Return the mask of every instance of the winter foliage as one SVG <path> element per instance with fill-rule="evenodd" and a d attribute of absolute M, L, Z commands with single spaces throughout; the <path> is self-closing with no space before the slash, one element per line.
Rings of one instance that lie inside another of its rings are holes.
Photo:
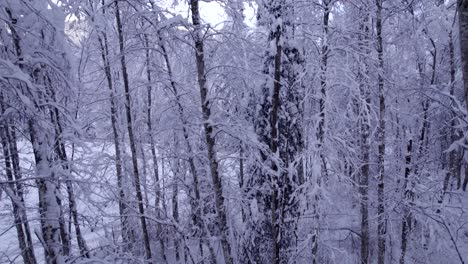
<path fill-rule="evenodd" d="M 193 263 L 319 263 L 465 263 L 468 259 L 468 156 L 468 44 L 468 0 L 221 0 L 211 1 L 189 0 L 171 2 L 150 0 L 0 0 L 0 263 Z M 221 21 L 212 22 L 222 9 Z M 253 12 L 256 20 L 246 17 Z"/>

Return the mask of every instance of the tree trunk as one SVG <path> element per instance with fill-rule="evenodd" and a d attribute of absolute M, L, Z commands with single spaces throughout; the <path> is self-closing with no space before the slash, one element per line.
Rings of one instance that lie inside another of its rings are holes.
<path fill-rule="evenodd" d="M 449 154 L 449 165 L 448 170 L 444 178 L 443 187 L 443 192 L 439 201 L 440 204 L 442 204 L 449 185 L 450 179 L 456 175 L 457 178 L 461 178 L 459 166 L 457 163 L 457 151 L 453 150 Z M 455 52 L 453 40 L 453 34 L 451 30 L 449 33 L 449 51 L 450 73 L 450 95 L 454 97 L 455 87 L 455 76 L 456 72 L 455 57 Z M 456 141 L 456 117 L 451 113 L 450 131 L 447 139 L 450 144 Z"/>
<path fill-rule="evenodd" d="M 81 232 L 81 228 L 79 222 L 75 196 L 71 179 L 71 172 L 67 155 L 65 145 L 62 138 L 63 132 L 58 109 L 54 107 L 53 112 L 51 109 L 52 123 L 54 124 L 56 137 L 55 142 L 55 150 L 56 154 L 59 158 L 63 169 L 67 174 L 64 180 L 65 182 L 68 195 L 69 209 L 72 217 L 76 235 L 78 247 L 82 256 L 89 258 L 88 248 Z M 50 96 L 52 101 L 56 104 L 55 94 L 51 87 L 50 89 Z"/>
<path fill-rule="evenodd" d="M 468 0 L 457 0 L 458 9 L 459 31 L 459 37 L 461 53 L 461 59 L 463 79 L 464 95 L 464 101 L 467 113 L 468 111 Z M 468 166 L 465 162 L 465 179 L 463 185 L 463 190 L 465 190 L 468 183 Z M 468 155 L 468 151 L 464 148 L 464 155 Z M 463 131 L 466 133 L 468 131 Z"/>
<path fill-rule="evenodd" d="M 459 29 L 459 37 L 461 53 L 462 69 L 463 76 L 464 98 L 465 104 L 468 111 L 468 0 L 457 0 L 458 9 Z"/>
<path fill-rule="evenodd" d="M 51 140 L 46 133 L 42 133 L 45 128 L 39 126 L 36 120 L 28 119 L 28 125 L 35 161 L 35 170 L 37 178 L 38 193 L 39 199 L 39 211 L 41 228 L 42 234 L 41 238 L 44 248 L 46 261 L 50 264 L 61 264 L 65 262 L 63 249 L 61 245 L 60 232 L 60 224 L 61 210 L 60 205 L 56 202 L 58 201 L 57 188 L 58 184 L 54 173 L 51 169 L 52 165 L 47 152 L 51 150 Z M 6 8 L 5 10 L 10 20 L 9 27 L 12 36 L 17 58 L 22 58 L 21 40 L 15 26 L 17 22 L 10 9 Z M 42 110 L 35 101 L 35 106 L 40 113 Z M 23 64 L 19 64 L 18 67 L 23 70 Z M 19 169 L 19 158 L 17 164 Z M 28 94 L 33 94 L 29 90 Z"/>
<path fill-rule="evenodd" d="M 366 55 L 360 55 L 360 60 L 362 60 L 363 66 L 359 66 L 359 72 L 358 72 L 360 100 L 359 106 L 359 115 L 358 120 L 360 131 L 361 164 L 361 168 L 359 180 L 360 208 L 361 218 L 361 254 L 360 258 L 361 264 L 365 264 L 369 263 L 369 218 L 368 199 L 369 177 L 369 170 L 370 144 L 369 140 L 370 130 L 370 106 L 371 102 L 370 98 L 369 79 L 368 80 L 369 72 L 368 57 L 370 52 L 369 41 L 369 17 L 368 13 L 364 13 L 364 18 L 360 25 L 360 30 L 363 37 L 359 37 L 360 43 L 359 52 Z"/>
<path fill-rule="evenodd" d="M 8 187 L 10 190 L 8 193 L 12 203 L 13 212 L 19 245 L 23 259 L 25 264 L 33 264 L 37 263 L 32 242 L 28 219 L 26 212 L 23 193 L 23 186 L 21 182 L 22 178 L 21 171 L 19 165 L 19 157 L 16 142 L 16 138 L 14 130 L 14 127 L 10 127 L 7 122 L 4 122 L 2 126 L 0 126 L 0 142 L 3 148 L 3 154 L 5 161 L 5 173 L 9 182 Z M 4 107 L 4 98 L 2 93 L 0 91 L 0 113 L 3 114 L 5 110 Z"/>
<path fill-rule="evenodd" d="M 278 116 L 280 104 L 281 73 L 281 67 L 282 47 L 280 40 L 281 35 L 278 33 L 275 40 L 276 51 L 274 59 L 274 79 L 272 101 L 269 116 L 269 124 L 271 129 L 269 146 L 271 153 L 276 154 L 278 150 Z M 280 245 L 279 245 L 281 238 L 279 237 L 280 233 L 280 226 L 278 221 L 279 207 L 277 186 L 278 182 L 277 176 L 272 176 L 273 180 L 272 184 L 273 188 L 272 193 L 271 209 L 272 241 L 272 263 L 276 264 L 280 264 Z M 278 167 L 274 161 L 272 165 L 272 170 L 278 173 Z"/>
<path fill-rule="evenodd" d="M 401 249 L 400 264 L 405 264 L 405 258 L 407 250 L 408 239 L 408 235 L 410 231 L 411 227 L 411 212 L 409 208 L 411 202 L 414 195 L 413 194 L 411 188 L 409 184 L 409 178 L 411 170 L 412 150 L 412 140 L 410 139 L 407 146 L 407 152 L 405 160 L 406 164 L 404 180 L 403 186 L 404 200 L 404 204 L 402 221 L 401 244 Z"/>
<path fill-rule="evenodd" d="M 39 210 L 41 222 L 42 237 L 41 238 L 44 244 L 45 256 L 46 262 L 50 264 L 60 264 L 65 263 L 64 256 L 63 247 L 61 243 L 60 224 L 60 209 L 57 200 L 58 195 L 57 192 L 57 180 L 55 174 L 51 168 L 53 167 L 50 159 L 48 155 L 49 151 L 52 150 L 51 144 L 52 140 L 43 132 L 44 128 L 40 127 L 30 119 L 29 123 L 29 127 L 36 167 L 37 182 L 39 195 Z"/>
<path fill-rule="evenodd" d="M 124 86 L 126 103 L 125 104 L 127 124 L 128 133 L 131 152 L 133 168 L 133 173 L 136 196 L 138 204 L 138 209 L 140 216 L 140 220 L 142 228 L 146 257 L 149 263 L 152 263 L 152 257 L 150 239 L 147 226 L 141 188 L 138 164 L 137 155 L 136 144 L 133 131 L 133 127 L 131 107 L 131 102 L 129 80 L 127 70 L 125 51 L 124 47 L 123 28 L 120 16 L 120 12 L 118 2 L 115 2 L 115 12 L 117 27 L 119 46 L 121 67 Z"/>
<path fill-rule="evenodd" d="M 201 105 L 203 115 L 204 131 L 207 150 L 207 154 L 210 165 L 210 171 L 212 178 L 213 185 L 215 193 L 215 202 L 217 215 L 219 223 L 219 227 L 221 232 L 221 242 L 224 258 L 226 264 L 233 264 L 233 259 L 231 253 L 231 246 L 228 239 L 229 237 L 229 228 L 227 218 L 226 208 L 224 202 L 222 187 L 222 180 L 219 174 L 219 166 L 215 149 L 216 142 L 213 133 L 213 127 L 211 123 L 211 116 L 210 101 L 208 97 L 208 90 L 206 86 L 206 75 L 204 51 L 204 43 L 202 37 L 199 9 L 199 0 L 190 0 L 190 6 L 192 14 L 192 21 L 194 28 L 195 56 L 196 60 L 197 74 L 200 93 Z"/>
<path fill-rule="evenodd" d="M 378 233 L 378 264 L 384 264 L 385 260 L 386 242 L 386 227 L 385 204 L 385 190 L 384 186 L 385 172 L 385 107 L 384 80 L 384 62 L 382 32 L 382 0 L 376 0 L 376 31 L 377 43 L 378 65 L 378 87 L 379 107 L 378 140 L 378 206 L 377 210 L 378 214 L 378 221 L 377 225 Z"/>
<path fill-rule="evenodd" d="M 178 197 L 179 189 L 178 187 L 180 179 L 180 163 L 178 159 L 175 163 L 175 168 L 173 169 L 174 173 L 173 183 L 172 204 L 172 216 L 176 224 L 179 224 L 179 208 Z M 180 247 L 179 238 L 175 235 L 173 239 L 174 241 L 174 246 L 176 264 L 180 262 Z"/>
<path fill-rule="evenodd" d="M 325 131 L 326 113 L 327 85 L 327 72 L 329 52 L 329 36 L 330 38 L 329 30 L 330 4 L 331 0 L 324 0 L 323 3 L 324 8 L 323 19 L 323 24 L 322 45 L 321 49 L 320 72 L 320 86 L 319 109 L 319 118 L 317 135 L 318 141 L 318 146 L 319 156 L 321 164 L 321 172 L 325 180 L 328 178 L 327 164 L 324 152 Z"/>
<path fill-rule="evenodd" d="M 113 135 L 115 158 L 115 163 L 117 180 L 117 184 L 119 196 L 119 211 L 121 227 L 122 242 L 128 250 L 131 246 L 127 243 L 133 243 L 133 236 L 131 230 L 128 226 L 127 208 L 125 194 L 123 186 L 123 176 L 121 152 L 120 140 L 117 121 L 118 119 L 118 114 L 115 99 L 116 95 L 114 90 L 111 67 L 109 61 L 109 52 L 107 36 L 105 31 L 98 32 L 98 41 L 100 46 L 101 56 L 108 88 L 109 90 L 109 95 L 111 119 L 111 123 Z M 102 2 L 102 12 L 105 16 L 104 0 Z"/>
<path fill-rule="evenodd" d="M 21 251 L 21 255 L 25 264 L 36 263 L 34 253 L 30 247 L 31 245 L 27 239 L 27 233 L 31 231 L 25 226 L 25 222 L 28 219 L 23 219 L 25 207 L 22 195 L 19 192 L 16 184 L 17 182 L 13 175 L 12 160 L 12 156 L 9 150 L 9 145 L 12 142 L 8 142 L 6 134 L 8 129 L 6 125 L 0 128 L 0 136 L 1 144 L 3 149 L 3 153 L 5 165 L 5 173 L 9 182 L 8 186 L 7 193 L 11 200 L 13 209 L 14 223 L 16 228 L 19 247 Z"/>
<path fill-rule="evenodd" d="M 203 214 L 203 211 L 201 207 L 201 199 L 199 187 L 199 177 L 196 169 L 194 157 L 195 157 L 189 138 L 188 125 L 189 125 L 185 117 L 184 110 L 176 83 L 173 76 L 171 63 L 160 32 L 158 32 L 158 36 L 161 50 L 167 70 L 171 88 L 174 95 L 180 120 L 182 124 L 182 129 L 184 140 L 187 150 L 189 156 L 188 157 L 189 169 L 193 179 L 193 189 L 195 197 L 191 202 L 192 212 L 192 219 L 194 224 L 201 232 L 201 236 L 202 238 L 199 245 L 200 253 L 203 259 L 203 248 L 202 241 L 205 241 L 209 249 L 211 258 L 215 262 L 215 255 L 214 250 L 208 240 Z"/>
<path fill-rule="evenodd" d="M 240 191 L 242 195 L 243 198 L 246 194 L 244 183 L 245 179 L 244 165 L 244 161 L 245 157 L 243 144 L 241 143 L 239 147 L 239 176 L 238 178 Z M 246 217 L 247 217 L 244 206 L 244 202 L 243 204 L 242 200 L 240 204 L 242 221 L 244 224 L 246 221 Z"/>
<path fill-rule="evenodd" d="M 323 3 L 322 31 L 322 40 L 320 64 L 320 84 L 319 107 L 319 117 L 317 135 L 318 144 L 317 145 L 317 150 L 319 153 L 319 161 L 321 165 L 321 174 L 314 184 L 321 185 L 329 179 L 326 158 L 324 151 L 326 120 L 326 116 L 327 84 L 327 73 L 329 53 L 329 28 L 330 6 L 331 0 L 325 0 Z M 312 237 L 312 262 L 313 264 L 317 263 L 319 232 L 317 227 Z M 320 200 L 320 196 L 318 193 L 315 197 L 314 209 L 315 213 L 315 219 L 317 226 L 320 220 L 320 217 L 318 209 L 318 201 Z"/>
<path fill-rule="evenodd" d="M 146 71 L 148 84 L 147 89 L 147 105 L 146 110 L 147 118 L 148 136 L 150 140 L 150 145 L 153 164 L 153 170 L 155 182 L 155 186 L 156 196 L 155 204 L 156 210 L 160 211 L 161 196 L 160 183 L 156 150 L 153 134 L 152 111 L 152 78 L 150 65 L 151 61 L 150 50 L 148 37 L 145 33 L 144 38 L 145 46 L 146 50 L 145 54 L 146 62 Z"/>
<path fill-rule="evenodd" d="M 146 71 L 148 84 L 147 89 L 147 105 L 146 107 L 148 134 L 150 141 L 151 154 L 153 165 L 153 170 L 154 176 L 156 197 L 155 200 L 155 208 L 157 216 L 161 216 L 161 209 L 162 211 L 161 202 L 161 193 L 159 172 L 158 163 L 155 144 L 153 136 L 152 108 L 152 78 L 150 65 L 151 61 L 151 57 L 148 37 L 145 33 L 144 37 L 144 41 L 146 50 L 145 54 L 146 62 Z M 159 241 L 162 249 L 163 255 L 163 261 L 167 264 L 167 258 L 164 252 L 165 250 L 165 246 L 164 239 L 160 238 Z M 158 225 L 157 233 L 159 233 L 162 225 Z"/>

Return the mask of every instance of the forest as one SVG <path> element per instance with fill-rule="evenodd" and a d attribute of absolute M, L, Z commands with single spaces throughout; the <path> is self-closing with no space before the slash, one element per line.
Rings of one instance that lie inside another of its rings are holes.
<path fill-rule="evenodd" d="M 123 263 L 140 264 L 393 264 L 468 264 L 468 0 L 0 0 L 0 263 L 48 264 Z"/>

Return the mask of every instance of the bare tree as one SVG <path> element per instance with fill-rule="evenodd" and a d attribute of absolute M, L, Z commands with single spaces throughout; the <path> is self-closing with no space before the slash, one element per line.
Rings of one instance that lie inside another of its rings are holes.
<path fill-rule="evenodd" d="M 196 63 L 198 84 L 200 93 L 204 132 L 210 169 L 210 173 L 212 178 L 212 182 L 215 194 L 215 201 L 217 217 L 219 222 L 219 226 L 221 230 L 221 242 L 224 258 L 226 264 L 232 264 L 233 260 L 231 250 L 231 246 L 229 242 L 229 225 L 227 219 L 227 213 L 223 195 L 222 180 L 219 170 L 219 165 L 215 148 L 216 142 L 211 116 L 211 101 L 208 96 L 207 79 L 207 74 L 205 66 L 205 59 L 203 35 L 202 36 L 203 30 L 200 18 L 199 5 L 199 0 L 191 0 L 190 5 L 192 16 L 192 23 L 194 28 L 193 33 L 195 48 L 195 57 Z"/>
<path fill-rule="evenodd" d="M 146 220 L 143 197 L 141 189 L 140 177 L 138 165 L 136 144 L 133 129 L 132 114 L 129 78 L 128 76 L 127 69 L 123 31 L 123 25 L 121 21 L 119 6 L 118 2 L 115 2 L 115 12 L 117 27 L 119 46 L 121 67 L 125 93 L 125 108 L 126 112 L 127 126 L 133 166 L 133 177 L 138 205 L 138 209 L 144 241 L 146 257 L 149 263 L 152 263 L 151 244 Z"/>

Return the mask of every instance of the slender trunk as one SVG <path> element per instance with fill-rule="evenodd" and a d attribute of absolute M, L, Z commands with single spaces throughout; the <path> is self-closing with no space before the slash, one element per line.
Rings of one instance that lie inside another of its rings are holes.
<path fill-rule="evenodd" d="M 369 18 L 366 12 L 360 28 L 364 37 L 359 37 L 360 43 L 360 52 L 367 55 L 359 57 L 363 62 L 363 67 L 360 67 L 358 72 L 360 95 L 363 98 L 360 100 L 359 111 L 360 135 L 360 144 L 362 156 L 362 161 L 359 182 L 360 205 L 361 221 L 361 264 L 365 264 L 369 263 L 369 219 L 368 198 L 369 178 L 370 144 L 369 140 L 370 130 L 369 117 L 370 119 L 370 92 L 368 82 L 369 71 L 368 58 L 370 51 L 369 47 Z"/>
<path fill-rule="evenodd" d="M 463 76 L 464 98 L 466 109 L 468 112 L 468 0 L 457 0 L 458 9 L 459 31 L 459 37 L 461 53 L 462 69 Z"/>
<path fill-rule="evenodd" d="M 3 149 L 3 153 L 5 165 L 5 173 L 9 182 L 8 186 L 9 190 L 7 193 L 11 200 L 12 204 L 15 227 L 16 227 L 18 241 L 19 243 L 19 247 L 21 251 L 21 255 L 25 264 L 36 263 L 35 257 L 31 254 L 28 243 L 26 240 L 26 234 L 27 230 L 25 230 L 24 222 L 21 211 L 24 210 L 24 204 L 21 197 L 19 196 L 17 188 L 15 185 L 15 179 L 13 176 L 13 171 L 10 152 L 6 135 L 7 126 L 2 126 L 4 127 L 0 127 L 0 136 L 1 144 Z"/>
<path fill-rule="evenodd" d="M 148 173 L 147 161 L 145 153 L 145 149 L 143 144 L 140 139 L 137 142 L 137 147 L 139 147 L 139 153 L 141 156 L 141 161 L 142 159 L 141 166 L 143 170 L 142 175 L 143 197 L 145 206 L 146 204 L 146 209 L 149 210 L 151 209 L 147 209 L 151 207 L 149 202 L 148 195 L 150 193 L 148 189 L 147 177 Z M 144 135 L 140 135 L 141 138 Z"/>
<path fill-rule="evenodd" d="M 446 193 L 448 189 L 450 178 L 456 175 L 460 178 L 462 177 L 456 167 L 457 159 L 457 152 L 452 150 L 449 154 L 449 165 L 448 170 L 444 178 L 443 187 L 443 192 L 441 197 L 438 203 L 442 204 Z M 455 53 L 453 39 L 453 34 L 451 30 L 449 33 L 449 51 L 450 73 L 450 95 L 453 96 L 455 89 L 455 75 L 456 71 L 455 60 Z M 448 139 L 449 144 L 453 143 L 456 139 L 455 130 L 456 132 L 456 121 L 455 116 L 451 115 L 450 129 Z"/>
<path fill-rule="evenodd" d="M 160 40 L 160 46 L 165 62 L 167 68 L 170 85 L 174 94 L 177 106 L 178 113 L 180 120 L 182 124 L 182 129 L 184 140 L 187 150 L 189 156 L 188 157 L 189 169 L 193 179 L 193 189 L 195 197 L 193 200 L 191 205 L 193 214 L 192 217 L 194 225 L 201 230 L 201 236 L 204 240 L 201 240 L 199 245 L 201 257 L 203 258 L 203 248 L 202 241 L 205 240 L 210 252 L 210 255 L 213 262 L 215 262 L 215 255 L 214 250 L 211 245 L 207 239 L 206 225 L 204 222 L 203 211 L 201 207 L 201 198 L 199 188 L 199 178 L 198 173 L 196 169 L 194 157 L 195 156 L 189 139 L 189 135 L 187 127 L 189 125 L 185 117 L 184 110 L 178 90 L 176 83 L 173 76 L 171 63 L 166 49 L 162 38 L 160 32 L 158 32 L 159 42 Z"/>
<path fill-rule="evenodd" d="M 127 69 L 125 51 L 124 47 L 123 28 L 120 16 L 120 12 L 118 2 L 115 2 L 115 12 L 117 27 L 119 46 L 121 67 L 124 86 L 126 103 L 125 104 L 127 124 L 133 167 L 133 174 L 138 208 L 144 241 L 146 257 L 149 263 L 152 263 L 151 245 L 145 216 L 145 212 L 141 188 L 138 164 L 137 155 L 136 144 L 133 131 L 130 90 Z"/>
<path fill-rule="evenodd" d="M 319 109 L 320 107 L 319 118 L 317 135 L 318 141 L 318 146 L 319 156 L 321 164 L 321 172 L 326 180 L 328 177 L 327 165 L 325 156 L 324 152 L 325 130 L 326 112 L 327 86 L 327 71 L 329 52 L 329 28 L 330 6 L 330 0 L 325 0 L 323 4 L 324 5 L 323 22 L 323 31 L 321 52 L 320 71 L 320 88 Z"/>
<path fill-rule="evenodd" d="M 12 161 L 14 174 L 17 181 L 16 186 L 18 192 L 18 196 L 22 204 L 24 204 L 23 188 L 22 179 L 22 175 L 19 163 L 20 160 L 17 145 L 17 139 L 14 126 L 12 128 L 9 134 L 7 133 L 8 142 L 10 142 L 10 153 Z M 30 229 L 29 222 L 25 207 L 21 211 L 24 228 L 25 235 L 26 237 L 27 247 L 30 263 L 35 264 L 37 261 L 34 252 L 34 248 L 32 240 L 32 237 Z"/>
<path fill-rule="evenodd" d="M 411 227 L 411 213 L 409 208 L 413 195 L 411 188 L 409 185 L 409 178 L 411 170 L 412 148 L 412 140 L 410 139 L 407 146 L 407 152 L 405 160 L 406 164 L 404 179 L 403 187 L 404 197 L 405 202 L 403 210 L 402 226 L 401 239 L 401 249 L 400 264 L 405 264 L 405 258 L 407 250 L 408 239 L 408 235 L 410 231 Z"/>
<path fill-rule="evenodd" d="M 227 218 L 227 214 L 222 191 L 222 180 L 219 174 L 219 166 L 215 149 L 216 142 L 213 132 L 213 127 L 211 123 L 211 116 L 210 101 L 208 97 L 208 90 L 206 86 L 206 75 L 204 51 L 204 43 L 202 37 L 199 9 L 199 0 L 190 0 L 190 6 L 192 14 L 192 21 L 194 28 L 195 56 L 196 60 L 197 74 L 200 93 L 201 105 L 203 115 L 204 131 L 207 149 L 207 154 L 210 165 L 210 171 L 212 178 L 213 185 L 215 193 L 215 201 L 217 216 L 219 221 L 219 225 L 221 233 L 221 242 L 224 258 L 226 264 L 233 264 L 233 259 L 231 253 L 231 246 L 228 239 L 229 237 L 229 230 Z"/>
<path fill-rule="evenodd" d="M 173 183 L 172 204 L 172 216 L 176 224 L 179 224 L 179 211 L 178 194 L 179 190 L 178 186 L 178 182 L 180 179 L 180 161 L 177 159 L 175 163 L 175 168 L 173 169 L 174 173 Z M 175 236 L 174 239 L 174 247 L 176 263 L 180 263 L 180 249 L 179 240 L 177 236 Z M 175 145 L 177 149 L 177 142 L 175 142 Z M 173 140 L 176 141 L 176 139 Z"/>
<path fill-rule="evenodd" d="M 75 229 L 76 236 L 79 249 L 82 256 L 89 258 L 89 255 L 87 246 L 81 231 L 81 229 L 78 218 L 78 213 L 75 196 L 72 183 L 70 177 L 71 172 L 67 155 L 65 145 L 62 138 L 63 132 L 58 109 L 54 108 L 52 112 L 52 121 L 55 126 L 56 139 L 55 140 L 55 151 L 61 162 L 62 166 L 64 170 L 67 174 L 67 178 L 65 179 L 66 187 L 68 195 L 69 208 Z M 51 94 L 51 98 L 55 103 L 55 96 L 54 92 L 50 89 Z"/>
<path fill-rule="evenodd" d="M 123 174 L 121 152 L 120 140 L 118 128 L 118 114 L 115 99 L 116 95 L 114 90 L 111 67 L 109 61 L 109 51 L 106 31 L 101 31 L 102 38 L 98 34 L 98 40 L 100 47 L 102 63 L 103 63 L 105 75 L 109 92 L 110 101 L 111 123 L 113 135 L 115 156 L 115 163 L 117 180 L 117 184 L 119 196 L 119 211 L 121 226 L 121 232 L 123 244 L 127 246 L 128 243 L 133 241 L 128 222 L 126 200 L 123 185 Z M 105 7 L 102 8 L 103 15 L 105 15 Z M 104 6 L 104 1 L 102 1 L 102 5 Z"/>
<path fill-rule="evenodd" d="M 468 0 L 457 0 L 458 11 L 459 29 L 459 37 L 461 53 L 461 59 L 463 79 L 464 95 L 464 101 L 467 113 L 468 111 Z M 465 162 L 465 179 L 463 185 L 463 190 L 465 190 L 468 183 L 468 166 Z M 464 155 L 468 154 L 465 148 Z M 463 132 L 466 133 L 466 131 Z"/>
<path fill-rule="evenodd" d="M 376 31 L 377 43 L 378 65 L 378 85 L 379 107 L 378 142 L 378 206 L 377 210 L 378 214 L 378 221 L 377 225 L 378 231 L 378 264 L 384 264 L 385 260 L 386 242 L 386 228 L 385 205 L 385 190 L 384 186 L 385 172 L 385 110 L 384 80 L 383 76 L 384 72 L 384 62 L 382 32 L 382 0 L 376 0 Z"/>
<path fill-rule="evenodd" d="M 328 47 L 329 36 L 330 0 L 325 0 L 323 3 L 323 14 L 322 21 L 323 25 L 321 53 L 320 64 L 320 86 L 319 109 L 319 118 L 317 134 L 318 143 L 317 148 L 321 165 L 321 175 L 317 180 L 317 184 L 321 185 L 323 181 L 328 181 L 328 172 L 326 158 L 324 151 L 326 120 L 326 111 L 327 89 L 327 72 L 329 52 L 329 45 Z M 317 263 L 319 232 L 317 227 L 312 237 L 312 263 Z M 315 201 L 314 208 L 316 225 L 321 220 L 317 208 L 320 195 L 315 195 Z"/>
<path fill-rule="evenodd" d="M 153 136 L 152 108 L 152 78 L 150 65 L 151 61 L 151 56 L 150 54 L 148 37 L 145 33 L 144 37 L 144 41 L 146 49 L 145 55 L 146 61 L 146 71 L 148 84 L 147 89 L 147 110 L 146 108 L 148 135 L 150 142 L 151 154 L 153 165 L 154 180 L 156 196 L 155 201 L 155 205 L 156 215 L 159 216 L 161 215 L 161 191 L 160 184 L 159 171 L 155 144 Z M 167 264 L 167 258 L 164 252 L 165 246 L 164 240 L 160 237 L 159 242 L 161 246 L 163 254 L 163 261 Z M 157 228 L 162 229 L 161 225 L 158 225 Z"/>
<path fill-rule="evenodd" d="M 462 186 L 462 190 L 465 191 L 467 190 L 468 182 L 468 164 L 463 165 L 465 166 L 465 172 L 463 184 Z"/>
<path fill-rule="evenodd" d="M 278 139 L 279 141 L 278 133 L 278 119 L 280 103 L 281 73 L 281 60 L 283 49 L 280 40 L 280 34 L 278 33 L 275 40 L 276 52 L 274 59 L 274 79 L 273 92 L 271 102 L 271 108 L 269 114 L 269 124 L 271 129 L 269 146 L 270 150 L 273 154 L 277 154 L 278 150 Z M 281 238 L 279 237 L 280 233 L 280 226 L 278 220 L 279 214 L 278 210 L 279 208 L 277 180 L 274 175 L 272 184 L 273 188 L 272 193 L 271 215 L 272 235 L 272 263 L 276 264 L 280 264 L 280 242 Z M 278 171 L 278 167 L 273 161 L 272 169 L 276 172 Z"/>
<path fill-rule="evenodd" d="M 4 122 L 3 126 L 0 126 L 0 142 L 3 148 L 3 153 L 5 161 L 5 172 L 9 183 L 8 187 L 10 191 L 9 195 L 11 199 L 13 211 L 13 215 L 15 220 L 15 226 L 17 231 L 17 235 L 22 257 L 25 264 L 33 264 L 37 263 L 34 252 L 34 247 L 32 243 L 31 234 L 25 207 L 23 192 L 23 187 L 21 181 L 22 177 L 19 165 L 19 157 L 16 142 L 16 138 L 14 130 L 14 127 L 10 127 L 7 122 Z M 2 92 L 0 95 L 0 113 L 4 113 L 4 109 L 3 104 L 4 100 Z"/>
<path fill-rule="evenodd" d="M 156 210 L 160 210 L 160 204 L 161 196 L 160 183 L 156 150 L 155 144 L 153 136 L 153 131 L 152 114 L 151 116 L 152 108 L 152 78 L 150 66 L 151 60 L 151 56 L 150 54 L 148 37 L 145 33 L 144 37 L 144 41 L 146 49 L 145 55 L 146 61 L 146 71 L 148 84 L 147 89 L 147 105 L 146 110 L 147 120 L 148 134 L 150 141 L 151 154 L 153 163 L 153 170 L 155 182 L 155 186 L 156 196 L 155 204 Z"/>
<path fill-rule="evenodd" d="M 240 197 L 244 197 L 245 194 L 246 196 L 244 182 L 245 181 L 244 162 L 244 149 L 241 143 L 240 147 L 239 160 L 239 187 L 242 195 L 244 195 Z M 246 223 L 246 218 L 247 216 L 244 208 L 244 204 L 242 201 L 240 204 L 241 210 L 242 222 L 245 223 Z"/>
<path fill-rule="evenodd" d="M 60 212 L 59 217 L 60 234 L 62 246 L 63 246 L 63 252 L 64 256 L 69 256 L 71 251 L 71 244 L 70 235 L 67 230 L 63 209 L 61 197 L 58 194 L 56 198 L 58 206 Z M 61 184 L 60 181 L 57 181 L 56 188 L 57 188 L 56 193 L 60 193 Z"/>
<path fill-rule="evenodd" d="M 422 103 L 423 117 L 422 124 L 419 137 L 419 145 L 417 153 L 420 159 L 424 156 L 425 151 L 427 147 L 428 134 L 429 130 L 429 109 L 430 103 L 429 99 L 425 99 Z M 430 82 L 430 86 L 433 86 L 435 84 L 437 56 L 437 49 L 435 43 L 433 39 L 429 37 L 433 50 L 429 52 L 432 56 L 432 66 L 431 64 L 432 72 Z M 413 174 L 418 175 L 419 171 L 418 167 L 416 167 Z M 423 72 L 420 66 L 421 80 L 424 80 Z M 422 83 L 422 88 L 424 88 L 424 81 Z M 412 184 L 415 184 L 414 180 L 418 179 L 414 179 Z M 426 31 L 423 32 L 427 34 Z"/>
<path fill-rule="evenodd" d="M 369 176 L 369 148 L 370 150 L 369 141 L 369 125 L 367 119 L 367 115 L 359 117 L 361 122 L 362 122 L 360 126 L 361 132 L 361 144 L 362 162 L 359 180 L 360 207 L 361 219 L 361 263 L 368 263 L 369 253 L 369 223 L 368 198 Z M 369 101 L 367 98 L 366 103 Z"/>
<path fill-rule="evenodd" d="M 35 161 L 35 169 L 38 180 L 37 181 L 39 201 L 39 210 L 42 235 L 41 238 L 44 248 L 46 261 L 51 264 L 60 264 L 64 263 L 64 255 L 63 248 L 60 243 L 60 224 L 59 219 L 61 215 L 59 204 L 57 204 L 57 185 L 54 172 L 50 170 L 51 166 L 49 158 L 47 154 L 50 148 L 49 139 L 46 134 L 41 134 L 42 130 L 32 119 L 28 119 L 28 124 Z M 15 28 L 16 22 L 10 10 L 7 7 L 5 10 L 10 20 L 9 28 L 12 34 L 17 58 L 21 58 L 23 56 L 20 43 L 21 39 Z M 23 70 L 23 64 L 18 64 L 19 68 Z M 38 111 L 42 110 L 35 104 Z"/>

